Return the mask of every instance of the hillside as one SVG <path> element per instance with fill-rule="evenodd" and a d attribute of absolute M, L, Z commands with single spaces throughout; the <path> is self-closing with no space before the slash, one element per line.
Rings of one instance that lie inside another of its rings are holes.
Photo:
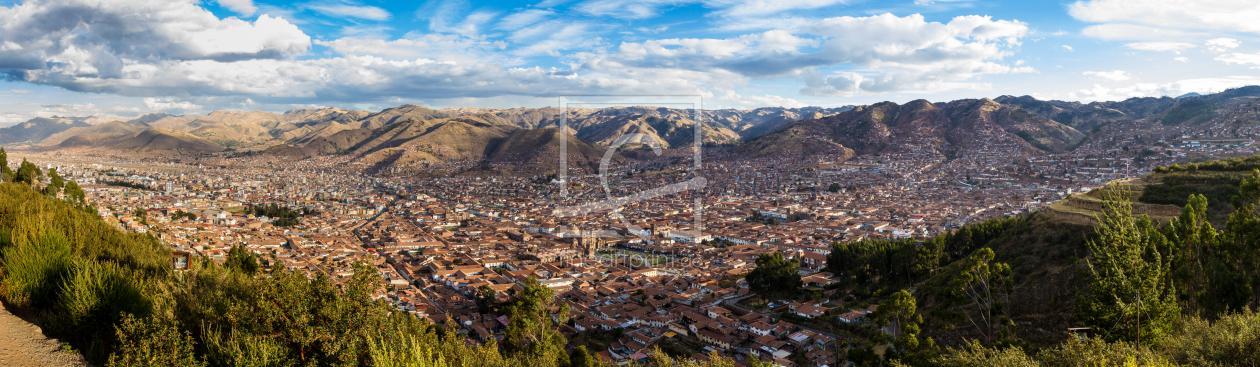
<path fill-rule="evenodd" d="M 857 154 L 874 154 L 897 149 L 927 149 L 943 151 L 948 155 L 964 155 L 988 150 L 1001 149 L 1010 154 L 1026 156 L 1063 152 L 1087 136 L 1073 128 L 1028 112 L 1021 108 L 1004 105 L 988 99 L 975 100 L 962 100 L 938 104 L 919 100 L 900 105 L 890 102 L 864 106 L 826 118 L 796 122 L 745 144 L 738 149 L 746 155 L 759 156 L 776 152 L 790 152 L 852 149 Z"/>
<path fill-rule="evenodd" d="M 86 122 L 81 118 L 62 118 L 54 117 L 50 118 L 38 117 L 22 123 L 8 127 L 0 128 L 0 144 L 11 144 L 32 141 L 36 141 L 45 139 L 55 134 L 77 127 L 88 127 L 92 126 Z"/>
<path fill-rule="evenodd" d="M 98 143 L 107 143 L 109 148 L 142 152 L 176 152 L 182 154 L 194 154 L 218 152 L 224 150 L 224 148 L 208 140 L 186 133 L 178 131 L 161 129 L 149 129 L 130 135 L 120 136 L 114 140 L 107 139 Z"/>
<path fill-rule="evenodd" d="M 39 142 L 38 145 L 45 146 L 55 146 L 60 144 L 70 138 L 87 135 L 127 135 L 136 133 L 152 127 L 142 121 L 136 121 L 128 123 L 117 121 L 113 121 L 93 126 L 83 127 L 75 127 L 52 135 Z"/>

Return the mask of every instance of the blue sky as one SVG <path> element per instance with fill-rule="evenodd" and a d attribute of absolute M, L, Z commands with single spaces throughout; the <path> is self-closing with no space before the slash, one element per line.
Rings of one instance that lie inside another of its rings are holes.
<path fill-rule="evenodd" d="M 798 0 L 550 0 L 530 2 L 325 0 L 286 2 L 262 0 L 75 0 L 0 2 L 0 126 L 41 115 L 130 117 L 145 113 L 199 114 L 218 109 L 281 111 L 320 106 L 376 110 L 407 103 L 431 106 L 537 107 L 555 105 L 557 95 L 684 94 L 705 96 L 705 108 L 829 106 L 921 99 L 940 101 L 1014 94 L 1049 99 L 1090 101 L 1214 91 L 1260 82 L 1260 7 L 1259 2 L 1234 0 L 1184 1 L 1083 0 L 1066 2 L 941 0 L 874 1 Z"/>

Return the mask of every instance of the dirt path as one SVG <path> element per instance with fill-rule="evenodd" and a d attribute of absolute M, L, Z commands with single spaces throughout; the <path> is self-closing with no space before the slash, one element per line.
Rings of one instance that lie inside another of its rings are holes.
<path fill-rule="evenodd" d="M 70 353 L 62 352 L 58 341 L 44 336 L 40 328 L 13 315 L 5 309 L 0 306 L 0 366 L 17 367 L 35 367 L 90 366 L 79 353 Z"/>

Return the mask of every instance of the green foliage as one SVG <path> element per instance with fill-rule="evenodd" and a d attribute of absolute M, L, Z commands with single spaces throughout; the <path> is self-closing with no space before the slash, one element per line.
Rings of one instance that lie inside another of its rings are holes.
<path fill-rule="evenodd" d="M 228 254 L 225 264 L 229 269 L 241 272 L 247 275 L 254 275 L 259 269 L 259 263 L 256 256 L 248 251 L 243 245 L 233 245 Z"/>
<path fill-rule="evenodd" d="M 1179 365 L 1186 366 L 1253 366 L 1260 365 L 1260 314 L 1245 309 L 1242 313 L 1228 314 L 1213 322 L 1198 318 L 1187 318 L 1178 324 L 1171 336 L 1162 340 L 1154 348 Z"/>
<path fill-rule="evenodd" d="M 1009 367 L 1106 367 L 1173 366 L 1167 359 L 1145 348 L 1136 348 L 1130 343 L 1119 342 L 1109 343 L 1098 338 L 1090 339 L 1071 338 L 1055 347 L 1043 350 L 1034 358 L 1018 347 L 987 347 L 975 340 L 969 340 L 963 347 L 950 350 L 937 360 L 938 366 L 955 367 L 977 367 L 986 366 Z"/>
<path fill-rule="evenodd" d="M 761 254 L 756 261 L 756 268 L 745 276 L 751 291 L 764 298 L 781 297 L 792 297 L 803 285 L 799 273 L 799 264 L 793 261 L 786 260 L 781 252 L 776 252 L 772 254 Z"/>
<path fill-rule="evenodd" d="M 0 183 L 8 182 L 14 178 L 14 174 L 8 164 L 8 159 L 7 154 L 1 146 L 0 149 Z"/>
<path fill-rule="evenodd" d="M 319 215 L 318 211 L 305 209 L 297 210 L 293 210 L 273 203 L 266 205 L 255 205 L 247 206 L 244 213 L 247 214 L 252 214 L 256 216 L 263 216 L 275 219 L 272 223 L 274 226 L 287 227 L 294 226 L 299 224 L 299 218 L 308 215 Z"/>
<path fill-rule="evenodd" d="M 1219 172 L 1243 172 L 1260 169 L 1260 155 L 1254 156 L 1242 157 L 1197 163 L 1188 163 L 1184 165 L 1175 164 L 1168 167 L 1158 167 L 1155 171 L 1159 173 L 1188 172 L 1206 171 Z"/>
<path fill-rule="evenodd" d="M 1013 289 L 1012 272 L 1009 265 L 993 261 L 995 254 L 990 248 L 982 248 L 966 259 L 959 261 L 959 271 L 951 283 L 949 290 L 953 302 L 961 313 L 985 338 L 985 343 L 992 343 L 996 340 L 1013 338 L 1013 330 L 1015 326 L 1008 313 L 1008 306 Z"/>
<path fill-rule="evenodd" d="M 1018 347 L 994 348 L 987 347 L 976 340 L 972 339 L 959 349 L 951 349 L 935 362 L 938 366 L 946 367 L 1037 367 L 1041 365 L 1038 361 L 1031 357 Z"/>
<path fill-rule="evenodd" d="M 922 316 L 917 313 L 916 299 L 906 291 L 900 290 L 884 300 L 872 316 L 877 325 L 884 327 L 890 325 L 894 327 L 894 345 L 903 350 L 914 350 L 920 345 L 916 337 L 920 330 L 919 326 L 922 322 Z"/>
<path fill-rule="evenodd" d="M 524 288 L 509 305 L 505 306 L 503 310 L 510 320 L 507 327 L 504 346 L 509 355 L 513 357 L 543 362 L 547 365 L 555 365 L 560 358 L 568 359 L 564 349 L 567 342 L 555 325 L 569 320 L 569 305 L 564 303 L 557 304 L 552 290 L 539 283 L 537 279 L 531 277 L 524 283 Z M 552 306 L 558 308 L 554 314 L 551 310 Z"/>
<path fill-rule="evenodd" d="M 192 337 L 186 332 L 181 332 L 175 323 L 163 322 L 150 318 L 138 318 L 131 315 L 125 315 L 117 326 L 116 333 L 119 343 L 116 354 L 111 355 L 107 365 L 111 367 L 184 366 L 206 366 L 205 361 L 197 358 L 194 353 Z"/>
<path fill-rule="evenodd" d="M 171 220 L 178 220 L 182 219 L 195 220 L 199 218 L 195 213 L 185 212 L 181 210 L 177 210 L 170 216 Z"/>
<path fill-rule="evenodd" d="M 828 186 L 827 192 L 828 191 L 834 193 L 841 191 L 844 188 L 838 183 L 833 183 Z"/>
<path fill-rule="evenodd" d="M 0 292 L 7 302 L 21 306 L 43 309 L 54 305 L 57 297 L 57 289 L 70 270 L 72 258 L 70 242 L 63 236 L 55 233 L 45 233 L 33 241 L 18 241 L 18 243 L 11 243 L 7 240 L 0 244 L 3 248 L 2 256 L 5 276 L 1 283 Z"/>
<path fill-rule="evenodd" d="M 1108 340 L 1137 338 L 1148 345 L 1167 334 L 1180 312 L 1175 291 L 1171 285 L 1169 246 L 1168 241 L 1152 224 L 1148 217 L 1134 218 L 1129 198 L 1131 194 L 1123 188 L 1113 186 L 1104 189 L 1103 213 L 1098 219 L 1098 239 L 1089 241 L 1089 255 L 1086 265 L 1090 289 L 1078 302 L 1078 313 L 1082 321 L 1099 332 Z"/>
<path fill-rule="evenodd" d="M 871 239 L 846 243 L 836 242 L 827 258 L 828 271 L 851 279 L 860 284 L 875 284 L 902 281 L 907 282 L 934 274 L 945 265 L 964 258 L 996 239 L 1001 238 L 1008 229 L 1027 220 L 1023 218 L 1002 218 L 969 225 L 948 233 L 940 234 L 919 242 L 913 239 L 890 240 L 884 239 Z"/>
<path fill-rule="evenodd" d="M 55 188 L 59 190 L 64 187 L 65 181 L 59 174 L 55 168 L 50 168 L 49 171 L 50 182 L 50 186 Z"/>
<path fill-rule="evenodd" d="M 125 187 L 140 190 L 155 191 L 150 187 L 141 183 L 134 183 L 129 181 L 119 180 L 98 180 L 97 183 L 99 184 L 111 186 Z"/>
<path fill-rule="evenodd" d="M 43 175 L 39 167 L 25 159 L 24 158 L 19 167 L 19 169 L 14 176 L 14 182 L 23 183 L 27 185 L 32 185 L 38 181 Z"/>
<path fill-rule="evenodd" d="M 65 194 L 66 198 L 74 202 L 81 204 L 85 204 L 85 193 L 75 181 L 69 181 L 66 185 L 65 190 Z"/>
<path fill-rule="evenodd" d="M 476 302 L 481 313 L 489 313 L 494 307 L 497 294 L 498 293 L 487 285 L 483 285 L 478 288 Z"/>

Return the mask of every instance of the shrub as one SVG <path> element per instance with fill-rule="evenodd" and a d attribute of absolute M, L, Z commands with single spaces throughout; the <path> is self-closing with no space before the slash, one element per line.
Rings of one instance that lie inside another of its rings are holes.
<path fill-rule="evenodd" d="M 1173 361 L 1183 366 L 1260 366 L 1260 315 L 1244 308 L 1242 313 L 1228 314 L 1213 322 L 1197 318 L 1184 318 L 1175 328 L 1172 336 L 1160 341 L 1155 346 Z"/>
<path fill-rule="evenodd" d="M 0 256 L 4 266 L 4 279 L 0 291 L 7 302 L 24 307 L 30 307 L 34 309 L 43 309 L 51 306 L 56 301 L 56 293 L 63 277 L 68 273 L 72 257 L 70 245 L 64 236 L 56 234 L 46 234 L 33 241 L 26 241 L 20 238 L 16 243 L 5 244 Z"/>

